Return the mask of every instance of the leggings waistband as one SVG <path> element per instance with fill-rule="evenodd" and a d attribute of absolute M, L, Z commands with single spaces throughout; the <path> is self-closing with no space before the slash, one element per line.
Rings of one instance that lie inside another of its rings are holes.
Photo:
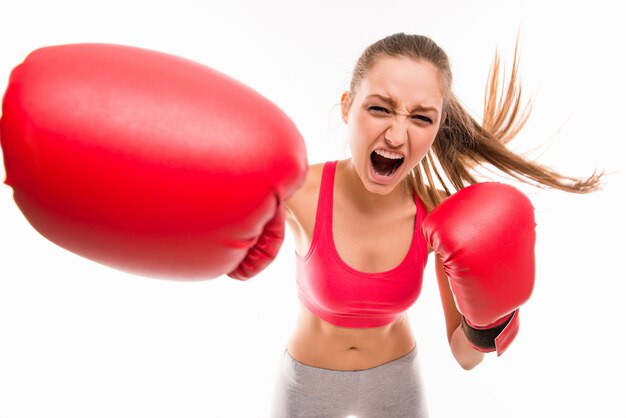
<path fill-rule="evenodd" d="M 406 354 L 396 359 L 370 368 L 355 370 L 338 370 L 322 368 L 308 365 L 300 362 L 292 357 L 286 347 L 284 353 L 288 361 L 292 363 L 293 365 L 313 371 L 344 373 L 359 373 L 371 372 L 381 368 L 386 368 L 391 367 L 397 364 L 406 363 L 410 363 L 414 361 L 417 355 L 417 346 L 414 346 L 414 348 Z"/>

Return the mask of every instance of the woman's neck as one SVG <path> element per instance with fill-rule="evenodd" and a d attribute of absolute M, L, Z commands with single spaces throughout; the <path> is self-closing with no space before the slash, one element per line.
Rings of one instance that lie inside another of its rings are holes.
<path fill-rule="evenodd" d="M 385 195 L 371 192 L 366 189 L 355 168 L 351 159 L 338 161 L 335 177 L 335 181 L 341 194 L 362 211 L 373 212 L 387 211 L 391 209 L 396 209 L 402 205 L 406 204 L 409 198 L 413 195 L 406 181 L 402 181 L 389 193 Z M 410 202 L 414 201 L 411 197 Z"/>

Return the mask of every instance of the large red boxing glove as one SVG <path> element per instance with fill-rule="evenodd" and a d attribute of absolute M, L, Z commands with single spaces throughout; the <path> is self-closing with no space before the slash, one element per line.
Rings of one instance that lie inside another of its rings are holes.
<path fill-rule="evenodd" d="M 422 230 L 427 241 L 441 257 L 443 268 L 449 279 L 450 286 L 458 308 L 464 319 L 464 330 L 470 341 L 477 350 L 487 352 L 496 350 L 499 356 L 505 351 L 517 334 L 519 327 L 518 307 L 528 300 L 533 290 L 535 269 L 534 256 L 535 232 L 534 209 L 528 198 L 512 186 L 499 183 L 478 183 L 460 190 L 435 208 L 422 224 Z"/>
<path fill-rule="evenodd" d="M 284 201 L 303 183 L 307 165 L 304 143 L 294 124 L 274 104 L 244 85 L 208 67 L 167 54 L 125 46 L 100 44 L 80 44 L 49 47 L 35 51 L 13 70 L 4 98 L 0 132 L 8 185 L 14 189 L 14 199 L 26 218 L 40 233 L 57 244 L 80 255 L 118 269 L 145 276 L 178 279 L 205 279 L 227 274 L 240 279 L 251 277 L 271 262 L 281 245 L 284 232 Z"/>

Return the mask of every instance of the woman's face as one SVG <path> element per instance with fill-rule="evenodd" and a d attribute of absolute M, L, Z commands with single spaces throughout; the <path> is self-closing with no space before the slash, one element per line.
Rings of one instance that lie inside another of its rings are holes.
<path fill-rule="evenodd" d="M 443 96 L 438 69 L 428 61 L 417 62 L 407 57 L 385 57 L 379 59 L 362 80 L 353 97 L 347 91 L 342 97 L 342 117 L 347 125 L 348 142 L 351 150 L 353 164 L 366 189 L 372 193 L 387 194 L 403 181 L 411 169 L 415 167 L 426 154 L 434 140 L 442 119 Z"/>

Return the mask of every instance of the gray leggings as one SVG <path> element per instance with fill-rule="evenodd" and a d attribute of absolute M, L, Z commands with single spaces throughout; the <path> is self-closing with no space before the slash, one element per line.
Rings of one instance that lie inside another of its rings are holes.
<path fill-rule="evenodd" d="M 338 371 L 318 368 L 305 365 L 294 360 L 286 350 L 276 386 L 270 418 L 345 418 L 351 415 L 361 418 L 424 418 L 428 416 L 417 352 L 415 348 L 410 353 L 398 359 L 370 369 L 355 371 Z"/>

